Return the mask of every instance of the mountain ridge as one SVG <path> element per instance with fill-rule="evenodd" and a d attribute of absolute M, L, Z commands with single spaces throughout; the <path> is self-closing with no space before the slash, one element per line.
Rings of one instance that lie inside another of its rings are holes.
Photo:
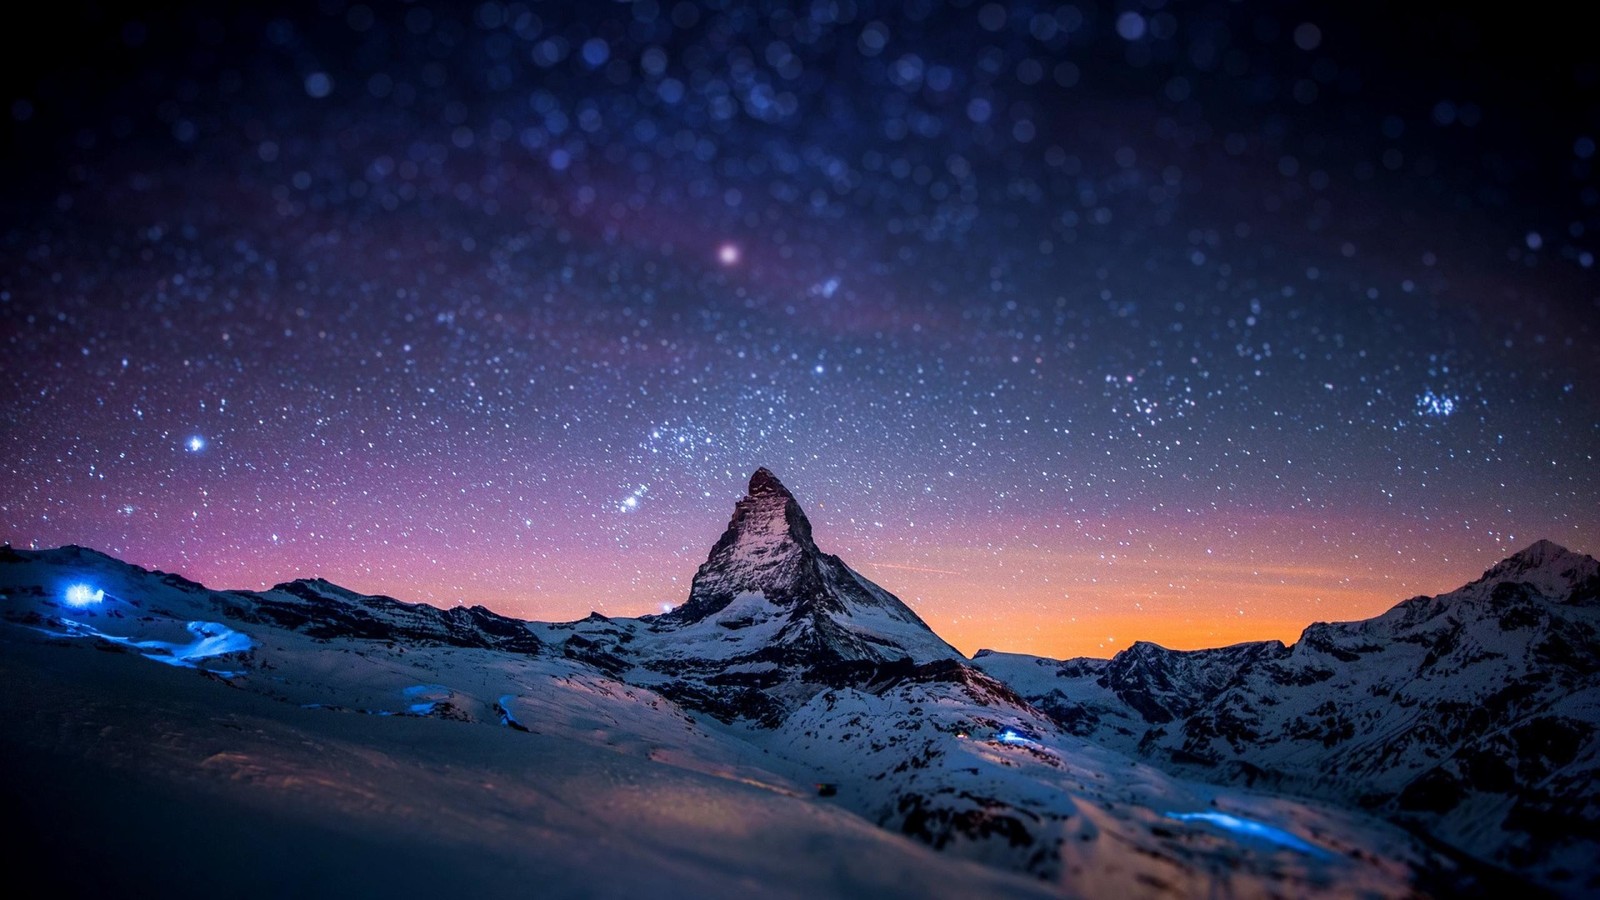
<path fill-rule="evenodd" d="M 1151 644 L 1137 645 L 1106 660 L 1058 660 L 992 652 L 976 654 L 973 662 L 1013 688 L 1070 732 L 1173 771 L 1221 783 L 1262 786 L 1372 810 L 1422 828 L 1481 857 L 1512 867 L 1543 872 L 1554 884 L 1577 878 L 1593 845 L 1572 836 L 1600 828 L 1600 803 L 1590 802 L 1600 771 L 1600 562 L 1541 540 L 1488 568 L 1483 576 L 1451 592 L 1410 598 L 1367 620 L 1309 624 L 1295 643 L 1256 642 L 1206 650 L 1173 651 Z M 1592 871 L 1583 889 L 1600 887 Z"/>
<path fill-rule="evenodd" d="M 1163 822 L 1167 814 L 1205 818 L 1206 802 L 1287 825 L 1308 817 L 1341 846 L 1374 859 L 1400 852 L 1388 876 L 1361 870 L 1380 895 L 1394 872 L 1456 872 L 1449 879 L 1478 878 L 1456 852 L 1528 875 L 1557 890 L 1600 890 L 1593 855 L 1600 805 L 1591 801 L 1600 755 L 1600 562 L 1544 540 L 1516 552 L 1454 592 L 1405 600 L 1370 620 L 1310 624 L 1294 644 L 1266 641 L 1180 652 L 1143 640 L 1108 659 L 1057 660 L 984 650 L 963 658 L 898 599 L 815 546 L 804 510 L 782 482 L 763 467 L 695 576 L 688 603 L 664 615 L 542 623 L 510 618 L 478 606 L 446 609 L 351 591 L 320 577 L 287 581 L 265 591 L 213 591 L 179 576 L 146 570 L 85 547 L 0 552 L 4 619 L 49 642 L 90 641 L 322 709 L 493 724 L 528 734 L 553 727 L 550 715 L 577 715 L 569 734 L 609 747 L 643 740 L 619 724 L 645 714 L 652 747 L 686 724 L 705 748 L 739 736 L 837 786 L 858 815 L 929 844 L 1053 881 L 1085 877 L 1116 856 L 1094 837 L 1107 828 L 1167 869 L 1122 868 L 1104 887 L 1161 893 L 1133 875 L 1198 889 L 1201 869 L 1184 868 L 1193 835 Z M 1321 801 L 1434 834 L 1449 853 L 1389 838 L 1366 844 L 1370 824 L 1334 824 Z M 338 660 L 370 657 L 423 683 L 372 693 L 391 673 L 346 683 Z M 1225 860 L 1280 888 L 1309 872 L 1223 850 Z M 474 692 L 457 685 L 523 671 L 556 691 Z M 1235 791 L 1248 788 L 1301 798 L 1262 805 Z M 1146 799 L 1129 807 L 1121 782 L 1129 777 Z M 488 668 L 464 675 L 457 658 Z"/>

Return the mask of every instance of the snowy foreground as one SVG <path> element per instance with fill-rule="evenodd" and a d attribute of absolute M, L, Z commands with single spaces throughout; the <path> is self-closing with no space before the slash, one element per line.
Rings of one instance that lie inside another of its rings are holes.
<path fill-rule="evenodd" d="M 1282 648 L 1187 657 L 1060 662 L 994 654 L 966 662 L 893 597 L 817 549 L 795 499 L 763 470 L 697 578 L 689 602 L 665 616 L 550 625 L 513 621 L 478 608 L 446 611 L 356 595 L 321 581 L 294 582 L 266 592 L 219 592 L 80 549 L 0 553 L 0 754 L 7 819 L 25 826 L 4 852 L 16 871 L 48 872 L 64 894 L 315 896 L 486 892 L 546 896 L 1399 896 L 1499 891 L 1525 879 L 1571 895 L 1597 889 L 1593 770 L 1596 675 L 1586 656 L 1563 670 L 1538 734 L 1505 740 L 1510 781 L 1450 784 L 1494 829 L 1473 831 L 1448 801 L 1394 802 L 1463 746 L 1500 746 L 1482 738 L 1526 712 L 1445 739 L 1428 717 L 1443 687 L 1408 705 L 1372 691 L 1389 661 L 1306 677 Z M 1288 686 L 1311 677 L 1330 702 L 1347 681 L 1362 690 L 1368 712 L 1316 735 L 1276 721 L 1266 708 L 1314 709 Z M 1510 814 L 1540 771 L 1580 797 L 1560 811 L 1586 832 L 1557 839 L 1519 829 Z M 1566 575 L 1536 561 L 1517 570 L 1531 590 L 1558 592 L 1593 576 L 1594 560 L 1562 552 Z M 1488 635 L 1457 627 L 1455 641 L 1522 673 L 1538 661 L 1507 663 L 1521 619 Z M 1237 734 L 1202 725 L 1230 689 L 1255 726 Z M 1307 769 L 1319 745 L 1371 796 L 1352 799 L 1335 772 Z M 1595 611 L 1579 589 L 1570 608 L 1582 612 L 1565 637 L 1580 640 Z M 1231 753 L 1263 747 L 1251 778 Z M 1407 624 L 1427 619 L 1426 604 L 1408 600 Z M 1100 677 L 1120 662 L 1144 674 Z"/>

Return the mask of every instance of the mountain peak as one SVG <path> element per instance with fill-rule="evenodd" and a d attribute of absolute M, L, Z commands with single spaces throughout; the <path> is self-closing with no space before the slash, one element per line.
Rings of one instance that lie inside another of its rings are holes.
<path fill-rule="evenodd" d="M 764 466 L 751 475 L 747 495 L 736 503 L 729 524 L 694 577 L 689 600 L 680 609 L 683 618 L 697 619 L 721 609 L 740 594 L 757 593 L 784 604 L 816 589 L 814 559 L 821 555 L 812 538 L 810 523 L 791 492 Z"/>
<path fill-rule="evenodd" d="M 749 482 L 747 492 L 750 497 L 773 495 L 785 497 L 792 500 L 793 496 L 775 475 L 767 467 L 759 467 L 752 475 Z"/>
<path fill-rule="evenodd" d="M 1496 564 L 1487 572 L 1486 576 L 1514 574 L 1549 568 L 1554 569 L 1571 568 L 1573 564 L 1589 558 L 1546 539 L 1541 539 Z"/>
<path fill-rule="evenodd" d="M 1519 561 L 1531 567 L 1543 565 L 1564 556 L 1570 555 L 1571 551 L 1547 539 L 1540 539 L 1530 546 L 1508 558 L 1508 561 L 1513 560 Z"/>
<path fill-rule="evenodd" d="M 1541 539 L 1490 568 L 1477 583 L 1492 582 L 1528 582 L 1549 596 L 1563 596 L 1581 585 L 1588 585 L 1585 596 L 1592 596 L 1595 581 L 1600 578 L 1600 562 L 1587 555 L 1571 551 L 1549 540 Z"/>
<path fill-rule="evenodd" d="M 779 646 L 798 652 L 814 663 L 834 659 L 896 659 L 908 656 L 919 661 L 959 656 L 898 599 L 850 569 L 838 558 L 820 550 L 813 539 L 811 525 L 793 494 L 765 467 L 752 474 L 747 494 L 737 502 L 728 526 L 694 576 L 688 601 L 655 621 L 671 630 L 704 622 L 716 623 L 719 643 L 744 643 L 750 653 L 772 652 Z M 732 636 L 735 631 L 750 636 L 742 641 Z"/>

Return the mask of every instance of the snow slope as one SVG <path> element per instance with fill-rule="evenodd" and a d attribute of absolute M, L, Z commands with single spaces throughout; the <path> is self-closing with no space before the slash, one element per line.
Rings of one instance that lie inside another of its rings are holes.
<path fill-rule="evenodd" d="M 383 717 L 310 710 L 119 654 L 100 653 L 82 642 L 63 647 L 8 636 L 0 644 L 0 676 L 6 684 L 0 747 L 8 777 L 0 791 L 9 819 L 27 826 L 2 854 L 12 872 L 36 872 L 52 896 L 281 897 L 395 896 L 724 897 L 747 895 L 756 884 L 765 897 L 1047 895 L 1031 880 L 946 856 L 881 830 L 832 805 L 752 780 L 713 775 L 563 736 L 420 717 Z"/>
<path fill-rule="evenodd" d="M 213 882 L 180 878 L 190 857 L 214 858 L 229 883 L 262 895 L 361 885 L 352 868 L 405 895 L 446 878 L 408 875 L 412 866 L 472 869 L 466 882 L 499 893 L 533 881 L 559 896 L 785 894 L 816 896 L 965 896 L 1016 893 L 1255 896 L 1317 890 L 1398 897 L 1454 865 L 1397 830 L 1369 818 L 1189 783 L 1065 735 L 1011 691 L 957 660 L 871 665 L 866 679 L 819 687 L 774 729 L 744 719 L 726 723 L 541 644 L 538 654 L 444 639 L 397 640 L 378 627 L 390 618 L 413 635 L 426 612 L 323 590 L 328 608 L 287 628 L 263 609 L 284 602 L 283 592 L 215 592 L 86 551 L 70 549 L 0 557 L 5 623 L 0 629 L 0 675 L 9 684 L 0 747 L 42 776 L 13 786 L 17 807 L 44 824 L 39 852 L 70 856 L 95 834 L 112 836 L 110 852 L 140 883 L 198 895 Z M 152 664 L 146 644 L 204 617 L 238 637 L 188 671 Z M 1278 843 L 1181 816 L 1212 811 L 1304 843 Z M 129 792 L 142 807 L 160 806 L 165 825 L 130 838 Z M 104 594 L 97 605 L 69 608 L 62 585 L 88 581 Z M 75 872 L 82 888 L 117 886 L 112 869 Z M 321 622 L 359 620 L 351 636 L 333 636 Z"/>
<path fill-rule="evenodd" d="M 1370 817 L 1187 781 L 1063 733 L 1003 686 L 959 662 L 924 666 L 893 682 L 825 691 L 792 715 L 769 739 L 798 758 L 810 759 L 830 782 L 837 782 L 841 801 L 889 829 L 917 837 L 945 851 L 1000 867 L 1031 872 L 1062 891 L 1094 897 L 1311 895 L 1410 896 L 1425 873 L 1452 866 L 1410 836 Z"/>
<path fill-rule="evenodd" d="M 644 688 L 623 684 L 578 661 L 444 641 L 407 642 L 373 630 L 391 616 L 407 630 L 429 612 L 328 593 L 328 620 L 351 615 L 364 623 L 352 637 L 284 628 L 255 606 L 282 602 L 281 593 L 210 592 L 177 578 L 144 571 L 88 550 L 0 554 L 0 680 L 0 758 L 7 760 L 5 807 L 33 825 L 28 842 L 8 848 L 18 866 L 52 862 L 63 894 L 140 891 L 180 896 L 314 896 L 538 891 L 540 896 L 735 896 L 759 888 L 774 897 L 1044 895 L 1034 880 L 935 852 L 820 799 L 798 769 Z M 187 631 L 183 623 L 201 616 L 227 620 L 250 640 L 185 672 L 153 663 L 144 641 Z M 93 607 L 71 608 L 63 600 L 67 587 L 86 581 L 105 593 Z M 87 625 L 74 633 L 59 626 L 68 617 Z"/>

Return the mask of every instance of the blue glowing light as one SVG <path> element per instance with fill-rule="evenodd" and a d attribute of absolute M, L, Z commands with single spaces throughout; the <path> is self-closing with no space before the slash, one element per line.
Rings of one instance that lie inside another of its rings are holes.
<path fill-rule="evenodd" d="M 81 622 L 62 618 L 59 623 L 67 630 L 58 635 L 64 637 L 92 637 L 141 650 L 145 658 L 167 665 L 198 669 L 200 661 L 216 657 L 249 652 L 255 645 L 248 635 L 234 631 L 219 623 L 192 621 L 185 626 L 194 639 L 188 643 L 142 640 L 103 633 Z M 82 588 L 82 593 L 75 596 L 90 598 L 88 602 L 98 602 L 103 596 L 103 591 L 90 592 L 87 586 L 75 584 L 74 588 Z M 239 674 L 211 669 L 212 674 L 235 678 Z M 68 601 L 73 602 L 74 590 L 69 588 Z"/>
<path fill-rule="evenodd" d="M 1328 852 L 1288 832 L 1253 820 L 1215 811 L 1188 812 L 1187 813 L 1171 812 L 1166 814 L 1168 818 L 1183 821 L 1199 821 L 1214 825 L 1234 834 L 1263 841 L 1311 855 L 1326 856 Z"/>
<path fill-rule="evenodd" d="M 197 453 L 203 451 L 206 446 L 206 442 L 204 438 L 198 435 L 192 435 L 186 442 L 186 446 L 189 451 L 193 453 Z"/>
<path fill-rule="evenodd" d="M 1008 728 L 997 734 L 997 739 L 1002 743 L 1010 745 L 1031 746 L 1035 746 L 1039 743 L 1031 738 L 1024 735 L 1013 729 Z"/>
<path fill-rule="evenodd" d="M 510 708 L 512 701 L 516 699 L 515 695 L 507 694 L 497 698 L 495 709 L 500 715 L 500 724 L 518 731 L 527 732 L 531 730 L 522 723 L 518 721 L 512 713 Z"/>
<path fill-rule="evenodd" d="M 85 584 L 73 584 L 66 589 L 64 598 L 67 604 L 76 608 L 82 608 L 98 604 L 104 600 L 104 591 L 95 589 Z"/>

